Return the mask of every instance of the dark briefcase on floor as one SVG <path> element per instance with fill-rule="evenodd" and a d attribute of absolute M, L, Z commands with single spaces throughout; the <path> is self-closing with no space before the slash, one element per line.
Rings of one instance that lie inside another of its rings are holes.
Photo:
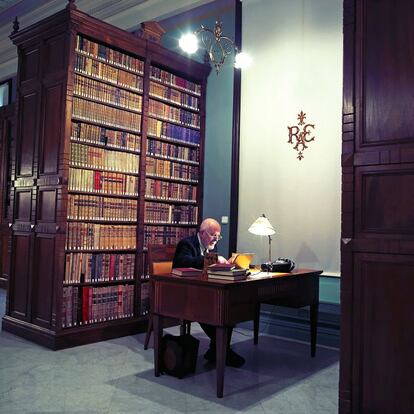
<path fill-rule="evenodd" d="M 195 373 L 198 352 L 199 344 L 199 340 L 188 334 L 177 336 L 166 334 L 162 340 L 162 371 L 168 374 L 182 379 L 186 374 Z"/>

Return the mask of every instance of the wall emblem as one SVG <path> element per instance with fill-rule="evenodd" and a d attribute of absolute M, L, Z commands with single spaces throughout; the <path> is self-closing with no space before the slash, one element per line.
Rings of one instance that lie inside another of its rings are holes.
<path fill-rule="evenodd" d="M 315 129 L 315 124 L 305 124 L 306 114 L 302 110 L 298 115 L 298 124 L 293 126 L 288 126 L 289 135 L 288 144 L 294 144 L 293 149 L 299 152 L 297 157 L 300 161 L 303 157 L 303 151 L 308 147 L 307 143 L 315 140 L 315 137 L 310 137 L 311 130 Z"/>

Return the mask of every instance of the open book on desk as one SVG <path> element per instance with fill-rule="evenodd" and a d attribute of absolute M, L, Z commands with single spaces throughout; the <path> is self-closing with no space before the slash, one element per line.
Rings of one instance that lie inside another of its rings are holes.
<path fill-rule="evenodd" d="M 232 253 L 232 256 L 229 258 L 229 262 L 233 264 L 238 268 L 245 269 L 249 269 L 249 267 L 253 259 L 254 255 L 254 253 Z"/>

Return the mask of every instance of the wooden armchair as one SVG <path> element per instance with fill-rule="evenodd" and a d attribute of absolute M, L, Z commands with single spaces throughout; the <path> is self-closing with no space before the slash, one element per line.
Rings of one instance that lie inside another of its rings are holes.
<path fill-rule="evenodd" d="M 149 276 L 165 273 L 170 273 L 172 269 L 172 265 L 176 247 L 175 245 L 148 245 L 148 258 Z M 170 318 L 163 320 L 163 328 L 179 325 L 181 325 L 181 334 L 190 333 L 191 322 Z M 152 311 L 154 298 L 152 290 L 150 288 L 150 304 L 148 326 L 144 344 L 144 349 L 147 350 L 153 327 Z"/>

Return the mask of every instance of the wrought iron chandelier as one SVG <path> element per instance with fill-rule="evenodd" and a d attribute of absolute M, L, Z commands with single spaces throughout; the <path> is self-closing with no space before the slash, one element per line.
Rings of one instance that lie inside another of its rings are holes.
<path fill-rule="evenodd" d="M 221 68 L 224 64 L 227 57 L 234 52 L 235 56 L 234 66 L 240 69 L 246 67 L 250 62 L 250 58 L 246 53 L 238 51 L 238 48 L 232 39 L 227 36 L 223 35 L 222 26 L 223 26 L 221 21 L 216 21 L 213 30 L 203 25 L 199 29 L 192 33 L 186 34 L 181 37 L 179 41 L 179 45 L 183 51 L 189 54 L 195 53 L 199 47 L 199 41 L 206 52 L 205 58 L 206 62 L 210 61 L 218 75 Z"/>

